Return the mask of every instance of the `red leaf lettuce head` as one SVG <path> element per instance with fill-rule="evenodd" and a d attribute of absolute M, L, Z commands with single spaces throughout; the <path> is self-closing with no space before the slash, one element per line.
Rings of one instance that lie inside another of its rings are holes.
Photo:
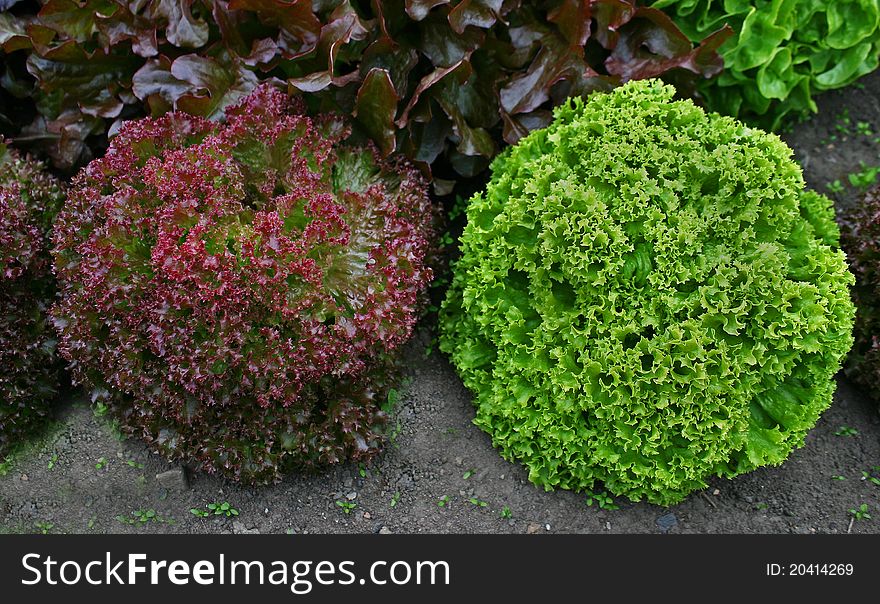
<path fill-rule="evenodd" d="M 847 214 L 842 233 L 842 244 L 847 253 L 850 268 L 855 276 L 856 282 L 851 294 L 857 309 L 854 332 L 855 343 L 848 360 L 848 373 L 879 402 L 880 395 L 876 387 L 880 381 L 880 185 L 867 192 L 860 204 Z"/>
<path fill-rule="evenodd" d="M 27 433 L 42 423 L 48 415 L 50 404 L 58 385 L 58 369 L 54 354 L 55 342 L 53 333 L 46 320 L 45 311 L 54 292 L 49 260 L 47 241 L 49 226 L 63 198 L 59 184 L 43 170 L 43 164 L 18 154 L 0 142 L 0 456 L 4 454 Z"/>
<path fill-rule="evenodd" d="M 367 458 L 379 450 L 385 414 L 381 407 L 390 384 L 393 353 L 412 332 L 421 296 L 433 274 L 425 260 L 434 237 L 433 214 L 422 177 L 407 163 L 382 161 L 374 147 L 347 147 L 348 126 L 333 117 L 308 118 L 286 95 L 265 84 L 227 111 L 222 126 L 181 112 L 124 124 L 104 158 L 92 162 L 77 176 L 55 231 L 55 263 L 62 298 L 52 314 L 61 336 L 60 351 L 71 363 L 75 380 L 92 386 L 97 396 L 109 396 L 125 430 L 143 436 L 153 449 L 211 472 L 250 482 L 276 481 L 287 468 Z"/>

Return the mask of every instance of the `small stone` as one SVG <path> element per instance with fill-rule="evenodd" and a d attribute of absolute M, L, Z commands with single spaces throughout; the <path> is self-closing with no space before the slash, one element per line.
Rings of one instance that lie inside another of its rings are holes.
<path fill-rule="evenodd" d="M 20 476 L 20 480 L 25 482 L 29 480 L 27 474 L 23 474 Z"/>
<path fill-rule="evenodd" d="M 551 529 L 551 525 L 548 523 L 546 524 L 545 525 L 545 529 L 548 531 L 552 530 Z"/>
<path fill-rule="evenodd" d="M 352 491 L 347 494 L 346 497 L 347 500 L 352 501 L 356 499 L 357 497 L 357 492 Z"/>
<path fill-rule="evenodd" d="M 720 495 L 720 491 L 719 489 L 715 489 L 713 492 L 713 495 L 716 496 Z"/>
<path fill-rule="evenodd" d="M 189 486 L 186 474 L 183 468 L 176 468 L 156 475 L 157 480 L 161 486 L 170 491 L 183 491 L 188 490 Z"/>
<path fill-rule="evenodd" d="M 364 512 L 363 514 L 363 518 L 368 520 L 371 519 L 371 514 L 368 512 Z"/>
<path fill-rule="evenodd" d="M 670 512 L 657 518 L 656 521 L 657 526 L 665 533 L 677 526 L 677 518 L 674 513 Z"/>
<path fill-rule="evenodd" d="M 605 529 L 610 531 L 612 528 L 612 526 L 610 522 L 606 522 L 605 527 L 607 528 Z"/>
<path fill-rule="evenodd" d="M 530 523 L 527 527 L 527 534 L 537 534 L 541 529 L 541 525 L 536 523 Z"/>
<path fill-rule="evenodd" d="M 247 528 L 244 523 L 239 520 L 233 520 L 233 533 L 238 535 L 247 534 L 260 534 L 259 529 L 255 528 Z"/>
<path fill-rule="evenodd" d="M 347 488 L 351 487 L 353 483 L 353 481 L 351 477 L 346 477 L 343 481 L 343 486 Z"/>
<path fill-rule="evenodd" d="M 454 461 L 457 466 L 462 466 L 463 464 L 463 458 L 461 457 L 455 457 Z"/>
<path fill-rule="evenodd" d="M 385 535 L 392 534 L 393 534 L 391 530 L 388 527 L 384 526 L 379 529 L 379 534 Z"/>

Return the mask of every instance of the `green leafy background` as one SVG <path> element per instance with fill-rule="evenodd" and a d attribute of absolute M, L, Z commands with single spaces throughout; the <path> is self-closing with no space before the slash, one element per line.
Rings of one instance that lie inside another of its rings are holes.
<path fill-rule="evenodd" d="M 658 0 L 652 5 L 668 12 L 691 39 L 697 39 L 725 24 L 730 25 L 736 34 L 721 48 L 726 68 L 721 76 L 701 87 L 710 108 L 729 115 L 737 115 L 775 131 L 787 118 L 817 111 L 813 97 L 816 93 L 848 85 L 877 68 L 880 57 L 880 0 Z"/>

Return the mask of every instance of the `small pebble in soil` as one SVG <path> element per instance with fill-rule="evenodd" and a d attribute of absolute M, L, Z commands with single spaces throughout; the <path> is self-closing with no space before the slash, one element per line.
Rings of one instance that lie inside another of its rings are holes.
<path fill-rule="evenodd" d="M 670 512 L 657 518 L 656 521 L 657 526 L 665 533 L 677 526 L 678 521 L 674 513 Z"/>

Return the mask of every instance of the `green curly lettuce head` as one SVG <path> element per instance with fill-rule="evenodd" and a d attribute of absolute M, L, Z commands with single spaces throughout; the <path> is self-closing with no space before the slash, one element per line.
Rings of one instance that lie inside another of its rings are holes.
<path fill-rule="evenodd" d="M 452 286 L 441 311 L 441 344 L 476 397 L 476 424 L 489 433 L 505 457 L 526 464 L 532 481 L 547 488 L 590 489 L 599 481 L 612 493 L 662 504 L 674 504 L 714 475 L 731 477 L 764 465 L 780 464 L 799 445 L 831 402 L 840 361 L 850 347 L 854 311 L 847 288 L 851 283 L 829 199 L 805 190 L 801 172 L 781 139 L 673 98 L 674 89 L 657 81 L 641 81 L 559 107 L 549 128 L 534 132 L 495 160 L 487 190 L 471 199 Z"/>
<path fill-rule="evenodd" d="M 699 39 L 727 23 L 734 29 L 735 35 L 721 49 L 726 69 L 719 78 L 702 83 L 701 90 L 711 109 L 748 120 L 764 127 L 776 129 L 789 117 L 817 111 L 813 96 L 817 92 L 844 87 L 877 68 L 880 63 L 880 0 L 656 0 L 652 6 L 665 10 L 690 39 Z"/>

